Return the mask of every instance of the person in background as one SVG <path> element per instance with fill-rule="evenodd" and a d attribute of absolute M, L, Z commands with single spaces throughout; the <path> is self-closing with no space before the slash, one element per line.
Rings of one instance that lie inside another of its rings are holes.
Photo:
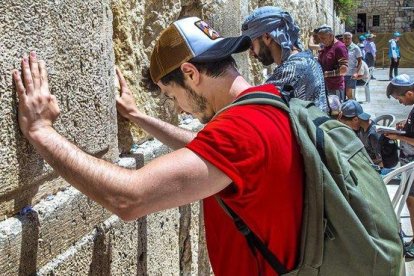
<path fill-rule="evenodd" d="M 316 61 L 310 51 L 305 51 L 300 40 L 300 30 L 294 20 L 289 13 L 279 7 L 265 6 L 256 9 L 248 16 L 245 19 L 242 25 L 242 35 L 248 35 L 252 40 L 252 45 L 250 49 L 251 55 L 259 60 L 263 65 L 267 66 L 272 64 L 276 65 L 275 69 L 266 82 L 273 84 L 283 90 L 288 86 L 294 90 L 288 95 L 301 99 L 314 102 L 316 106 L 326 113 L 328 112 L 328 106 L 323 75 L 320 64 Z"/>
<path fill-rule="evenodd" d="M 324 45 L 323 49 L 319 53 L 318 60 L 321 65 L 324 72 L 324 76 L 328 95 L 336 95 L 340 98 L 341 102 L 345 100 L 344 89 L 345 91 L 344 75 L 346 74 L 348 67 L 348 54 L 346 46 L 341 42 L 336 39 L 334 35 L 333 30 L 329 25 L 323 25 L 316 29 L 320 42 Z"/>
<path fill-rule="evenodd" d="M 400 161 L 401 165 L 404 165 L 414 161 L 414 107 L 410 112 L 406 120 L 397 123 L 395 128 L 406 131 L 404 135 L 392 134 L 385 134 L 389 139 L 400 140 Z M 405 106 L 410 106 L 414 105 L 414 80 L 409 76 L 404 73 L 393 78 L 387 87 L 386 94 L 389 99 L 391 97 L 399 101 L 399 103 Z M 411 225 L 414 233 L 414 185 L 412 185 L 409 192 L 409 195 L 406 201 L 410 216 Z M 414 258 L 414 241 L 405 244 L 406 257 Z"/>
<path fill-rule="evenodd" d="M 362 58 L 364 62 L 365 60 L 365 53 L 366 55 L 365 51 L 364 46 L 365 48 L 364 42 L 366 39 L 367 38 L 363 35 L 360 35 L 358 38 L 359 41 L 358 46 L 360 49 L 362 54 Z"/>
<path fill-rule="evenodd" d="M 367 152 L 371 159 L 373 164 L 383 167 L 381 155 L 380 139 L 380 135 L 376 131 L 375 127 L 375 123 L 369 118 L 372 116 L 364 112 L 362 107 L 357 101 L 353 100 L 348 100 L 342 104 L 340 109 L 340 113 L 338 117 L 339 121 L 345 124 L 354 130 L 359 138 L 362 142 Z"/>
<path fill-rule="evenodd" d="M 369 80 L 370 76 L 368 65 L 362 59 L 360 69 L 357 73 L 356 79 L 357 81 L 357 86 L 361 86 L 366 84 L 365 83 Z"/>
<path fill-rule="evenodd" d="M 337 34 L 339 35 L 335 35 L 335 38 L 343 43 L 344 43 L 344 39 L 343 41 L 344 37 L 343 34 Z"/>
<path fill-rule="evenodd" d="M 374 35 L 370 33 L 369 33 L 365 35 L 366 39 L 364 42 L 365 57 L 365 61 L 370 69 L 375 67 L 376 55 L 377 51 L 375 43 L 373 40 L 374 39 Z M 375 79 L 372 72 L 371 79 Z"/>
<path fill-rule="evenodd" d="M 394 75 L 394 77 L 398 75 L 398 69 L 401 56 L 400 53 L 399 38 L 400 40 L 401 35 L 398 31 L 393 34 L 393 38 L 389 40 L 388 44 L 389 48 L 388 57 L 390 58 L 389 79 L 391 81 Z"/>
<path fill-rule="evenodd" d="M 353 95 L 352 91 L 356 88 L 358 73 L 360 71 L 362 64 L 362 54 L 360 48 L 356 44 L 352 42 L 352 34 L 349 32 L 345 32 L 343 35 L 344 44 L 345 44 L 348 50 L 348 69 L 345 76 L 345 92 L 347 99 L 352 99 Z"/>
<path fill-rule="evenodd" d="M 317 29 L 314 29 L 310 34 L 308 42 L 308 48 L 313 51 L 314 55 L 317 57 L 319 52 L 323 47 L 323 46 L 320 42 L 317 33 Z"/>

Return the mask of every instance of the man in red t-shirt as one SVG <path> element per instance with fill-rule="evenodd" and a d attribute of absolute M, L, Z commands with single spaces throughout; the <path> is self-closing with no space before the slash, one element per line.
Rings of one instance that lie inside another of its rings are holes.
<path fill-rule="evenodd" d="M 318 60 L 321 65 L 324 72 L 325 82 L 327 90 L 328 95 L 337 95 L 341 101 L 345 101 L 345 87 L 344 76 L 346 75 L 348 68 L 348 52 L 346 47 L 344 43 L 335 38 L 333 31 L 331 27 L 327 25 L 323 25 L 316 29 L 317 34 L 320 41 L 323 45 L 323 48 L 319 52 Z"/>
<path fill-rule="evenodd" d="M 146 115 L 139 111 L 120 71 L 116 71 L 121 85 L 121 94 L 117 99 L 118 112 L 140 126 L 176 151 L 154 160 L 139 170 L 133 171 L 121 168 L 86 154 L 55 131 L 53 124 L 60 112 L 56 99 L 49 91 L 45 63 L 38 60 L 34 52 L 22 60 L 22 78 L 16 69 L 12 72 L 19 98 L 19 121 L 22 132 L 51 166 L 70 183 L 79 190 L 125 220 L 132 220 L 150 213 L 204 199 L 205 221 L 207 242 L 211 264 L 216 275 L 276 275 L 260 254 L 253 254 L 244 238 L 214 198 L 216 194 L 242 218 L 253 231 L 288 270 L 293 269 L 297 262 L 302 218 L 304 169 L 299 149 L 286 113 L 271 106 L 251 105 L 234 107 L 214 116 L 218 111 L 245 93 L 258 90 L 273 94 L 280 95 L 273 85 L 251 87 L 238 72 L 231 54 L 246 50 L 251 46 L 249 37 L 223 38 L 205 22 L 194 16 L 174 22 L 163 32 L 157 42 L 151 57 L 150 74 L 153 82 L 184 111 L 191 113 L 207 125 L 197 134 L 168 124 Z"/>

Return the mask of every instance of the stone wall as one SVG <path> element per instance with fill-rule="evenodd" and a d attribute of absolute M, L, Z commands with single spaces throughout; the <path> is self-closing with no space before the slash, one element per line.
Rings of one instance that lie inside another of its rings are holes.
<path fill-rule="evenodd" d="M 272 1 L 172 0 L 168 1 L 142 0 L 85 1 L 77 0 L 3 0 L 0 6 L 0 96 L 0 208 L 0 275 L 28 275 L 36 273 L 42 275 L 208 275 L 210 271 L 204 240 L 201 205 L 197 203 L 148 216 L 131 223 L 125 223 L 85 197 L 58 176 L 31 147 L 19 131 L 16 114 L 17 101 L 11 79 L 11 69 L 18 68 L 21 55 L 33 49 L 47 63 L 52 92 L 57 97 L 62 113 L 55 126 L 59 132 L 88 153 L 128 168 L 137 169 L 152 159 L 167 152 L 167 148 L 156 141 L 147 141 L 150 137 L 137 127 L 131 127 L 116 114 L 115 103 L 116 88 L 114 70 L 115 64 L 123 71 L 141 109 L 150 114 L 177 125 L 178 119 L 173 105 L 161 95 L 152 95 L 146 92 L 141 83 L 155 39 L 168 24 L 181 17 L 191 15 L 203 17 L 225 36 L 239 35 L 241 22 L 248 12 L 258 6 L 269 5 Z M 309 31 L 324 22 L 342 28 L 332 12 L 332 0 L 305 1 L 301 0 L 288 1 L 276 1 L 292 13 L 303 28 L 303 37 L 306 42 Z M 244 53 L 236 56 L 241 72 L 254 82 L 261 82 L 261 67 Z M 142 143 L 133 155 L 127 155 L 132 143 Z M 192 127 L 200 127 L 194 121 Z"/>
<path fill-rule="evenodd" d="M 392 33 L 396 31 L 403 32 L 412 30 L 414 26 L 414 0 L 402 0 L 398 1 L 392 0 L 366 0 L 361 2 L 354 15 L 354 21 L 358 24 L 358 14 L 366 14 L 366 31 L 369 30 L 374 33 Z M 379 15 L 379 26 L 373 26 L 373 17 Z M 362 32 L 362 30 L 357 30 L 358 32 Z"/>

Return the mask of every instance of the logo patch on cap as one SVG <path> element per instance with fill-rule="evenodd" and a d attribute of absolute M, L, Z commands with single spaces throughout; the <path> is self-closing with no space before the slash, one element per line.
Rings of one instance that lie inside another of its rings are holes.
<path fill-rule="evenodd" d="M 205 33 L 210 39 L 214 40 L 221 37 L 219 33 L 209 26 L 205 21 L 200 20 L 194 23 L 203 33 Z"/>

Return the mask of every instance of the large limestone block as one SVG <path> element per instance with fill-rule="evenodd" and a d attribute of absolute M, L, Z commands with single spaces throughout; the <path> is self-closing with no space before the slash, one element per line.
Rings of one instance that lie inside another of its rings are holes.
<path fill-rule="evenodd" d="M 43 266 L 58 255 L 67 251 L 70 246 L 78 241 L 93 229 L 96 225 L 110 217 L 110 213 L 97 204 L 88 199 L 78 191 L 72 188 L 66 190 L 58 193 L 54 196 L 42 201 L 34 207 L 34 212 L 8 219 L 0 223 L 0 270 L 7 275 L 16 275 L 19 273 L 24 273 L 21 275 L 29 275 L 35 272 L 37 268 Z"/>
<path fill-rule="evenodd" d="M 171 209 L 147 216 L 147 248 L 148 252 L 147 259 L 147 270 L 149 275 L 180 275 L 179 256 L 179 213 L 178 209 Z"/>
<path fill-rule="evenodd" d="M 78 241 L 66 251 L 61 254 L 39 269 L 37 275 L 144 275 L 137 272 L 137 264 L 138 260 L 137 255 L 137 247 L 139 238 L 138 234 L 139 228 L 139 221 L 128 223 L 120 221 L 118 217 L 114 216 L 96 226 L 93 230 Z"/>
<path fill-rule="evenodd" d="M 14 212 L 25 206 L 19 199 L 20 195 L 32 191 L 24 204 L 30 203 L 44 179 L 51 176 L 51 170 L 22 136 L 17 125 L 16 110 L 16 97 L 14 92 L 10 73 L 13 68 L 18 68 L 22 54 L 34 49 L 40 57 L 46 61 L 49 73 L 51 91 L 57 97 L 62 113 L 55 125 L 57 130 L 87 152 L 115 161 L 117 155 L 116 124 L 116 113 L 114 95 L 114 58 L 112 46 L 112 15 L 109 1 L 86 1 L 78 0 L 48 1 L 44 0 L 34 1 L 26 0 L 18 1 L 4 0 L 0 5 L 0 93 L 0 204 L 5 201 L 14 202 Z M 0 214 L 9 214 L 10 210 L 0 209 Z M 44 195 L 51 191 L 45 190 Z"/>

